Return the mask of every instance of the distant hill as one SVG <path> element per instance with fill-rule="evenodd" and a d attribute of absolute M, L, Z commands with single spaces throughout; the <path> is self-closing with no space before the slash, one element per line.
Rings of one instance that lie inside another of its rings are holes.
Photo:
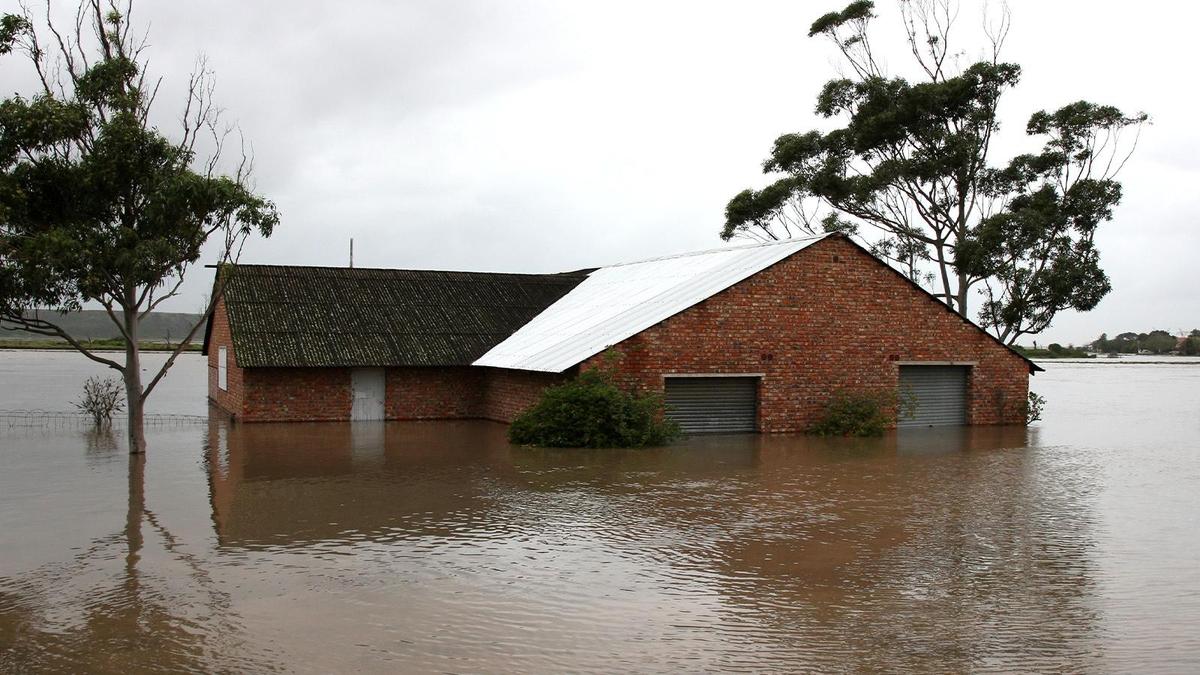
<path fill-rule="evenodd" d="M 104 310 L 83 310 L 62 315 L 44 311 L 43 316 L 60 326 L 74 337 L 87 340 L 116 339 L 122 337 Z M 154 312 L 140 323 L 140 340 L 157 342 L 164 341 L 178 342 L 183 338 L 194 323 L 201 317 L 197 314 L 181 313 Z M 11 323 L 0 321 L 0 339 L 21 340 L 19 339 L 44 340 L 47 337 L 20 330 L 7 330 L 15 327 Z M 194 339 L 200 341 L 203 337 L 203 327 L 201 327 Z"/>

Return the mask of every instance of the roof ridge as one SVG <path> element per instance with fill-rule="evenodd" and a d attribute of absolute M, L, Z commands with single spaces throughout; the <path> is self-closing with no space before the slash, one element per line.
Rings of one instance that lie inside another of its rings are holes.
<path fill-rule="evenodd" d="M 808 241 L 815 241 L 837 233 L 828 232 L 820 234 L 769 241 L 683 252 L 574 270 L 554 272 L 512 272 L 465 270 L 371 267 L 350 267 L 319 265 L 306 265 L 259 263 L 228 263 L 232 266 L 242 268 L 266 268 L 343 271 L 407 272 L 482 275 L 500 275 L 534 277 L 586 276 L 598 269 L 631 265 L 724 252 L 785 245 Z"/>
<path fill-rule="evenodd" d="M 403 268 L 367 267 L 348 267 L 313 265 L 276 264 L 262 263 L 236 263 L 231 266 L 238 268 L 273 268 L 283 270 L 324 270 L 344 272 L 356 272 L 360 271 L 379 272 L 408 272 L 438 274 L 452 274 L 496 276 L 543 277 L 554 277 L 585 276 L 596 268 L 589 268 L 582 270 L 559 272 L 510 272 L 466 270 L 426 269 Z"/>
<path fill-rule="evenodd" d="M 696 251 L 692 251 L 612 264 L 604 266 L 600 269 L 647 263 L 716 253 L 787 245 L 802 242 L 814 242 L 837 233 L 831 232 L 821 234 L 777 240 L 766 242 L 758 242 L 734 246 L 719 247 Z"/>

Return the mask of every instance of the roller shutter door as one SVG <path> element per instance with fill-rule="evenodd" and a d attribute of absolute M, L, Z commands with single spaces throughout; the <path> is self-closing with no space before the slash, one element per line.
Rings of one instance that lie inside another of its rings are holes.
<path fill-rule="evenodd" d="M 741 433 L 757 431 L 757 401 L 758 377 L 676 377 L 665 379 L 665 400 L 667 407 L 667 416 L 677 422 L 685 434 L 710 433 Z"/>
<path fill-rule="evenodd" d="M 967 421 L 967 389 L 969 366 L 922 366 L 900 366 L 899 380 L 901 398 L 910 395 L 915 398 L 915 410 L 910 410 L 912 416 L 906 416 L 902 406 L 901 417 L 898 421 L 899 427 L 920 427 L 965 425 Z"/>

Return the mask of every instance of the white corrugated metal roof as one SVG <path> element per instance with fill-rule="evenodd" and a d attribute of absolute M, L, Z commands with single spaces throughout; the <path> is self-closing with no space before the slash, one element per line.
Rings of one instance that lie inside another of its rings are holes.
<path fill-rule="evenodd" d="M 550 372 L 560 372 L 706 299 L 827 236 L 823 235 L 771 243 L 718 249 L 602 267 L 593 272 L 581 283 L 509 337 L 475 361 L 473 365 Z"/>

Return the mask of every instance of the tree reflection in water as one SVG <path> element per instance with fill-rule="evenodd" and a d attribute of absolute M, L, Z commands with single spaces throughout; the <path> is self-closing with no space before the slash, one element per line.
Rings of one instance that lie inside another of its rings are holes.
<path fill-rule="evenodd" d="M 87 454 L 90 460 L 109 459 L 118 454 L 118 446 L 116 435 L 111 426 L 93 427 L 83 432 L 86 444 Z"/>
<path fill-rule="evenodd" d="M 0 577 L 0 641 L 9 647 L 0 652 L 0 671 L 104 672 L 123 673 L 140 671 L 199 672 L 247 665 L 242 656 L 251 654 L 238 646 L 238 631 L 229 596 L 213 582 L 199 558 L 187 552 L 147 506 L 145 492 L 147 455 L 120 454 L 128 461 L 128 498 L 123 530 L 93 540 L 89 546 L 66 561 L 46 565 L 16 578 Z M 141 568 L 147 545 L 146 528 L 156 556 L 166 554 L 176 564 L 182 564 L 182 575 L 164 575 L 163 563 L 158 560 L 148 573 Z M 84 434 L 89 457 L 106 455 L 115 444 L 110 429 Z"/>

